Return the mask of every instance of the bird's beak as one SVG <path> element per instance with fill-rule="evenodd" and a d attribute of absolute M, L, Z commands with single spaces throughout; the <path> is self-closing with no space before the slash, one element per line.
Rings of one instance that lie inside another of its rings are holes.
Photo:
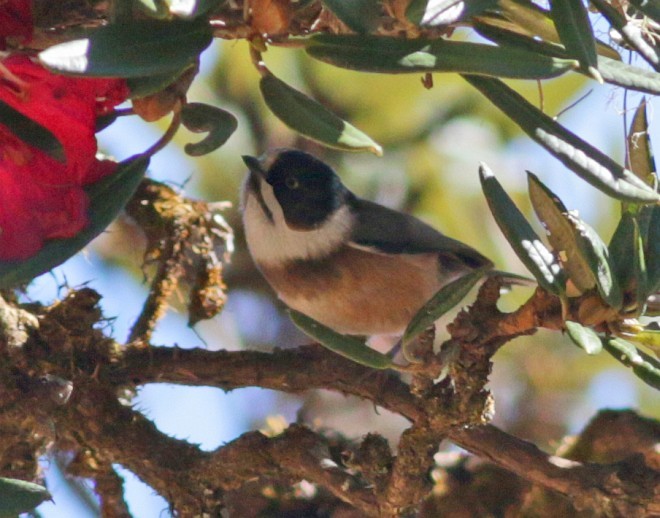
<path fill-rule="evenodd" d="M 262 165 L 262 161 L 258 158 L 247 155 L 243 155 L 242 158 L 251 173 L 253 173 L 264 179 L 266 178 L 266 172 Z"/>

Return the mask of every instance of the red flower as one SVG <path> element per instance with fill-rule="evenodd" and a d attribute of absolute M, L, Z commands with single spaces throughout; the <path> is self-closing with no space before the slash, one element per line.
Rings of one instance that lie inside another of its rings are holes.
<path fill-rule="evenodd" d="M 0 0 L 0 50 L 7 48 L 5 43 L 7 38 L 17 38 L 24 44 L 29 42 L 32 36 L 33 28 L 31 0 Z"/>
<path fill-rule="evenodd" d="M 82 187 L 112 173 L 116 163 L 109 161 L 101 161 L 96 158 L 97 145 L 94 133 L 96 118 L 111 111 L 113 107 L 123 101 L 128 93 L 125 81 L 113 79 L 88 79 L 67 77 L 53 74 L 24 56 L 11 56 L 1 63 L 22 83 L 19 87 L 10 80 L 0 81 L 0 100 L 47 129 L 58 139 L 64 151 L 65 160 L 61 162 L 39 149 L 20 139 L 0 119 L 0 260 L 22 260 L 34 255 L 42 246 L 45 239 L 74 237 L 87 223 L 88 199 Z"/>

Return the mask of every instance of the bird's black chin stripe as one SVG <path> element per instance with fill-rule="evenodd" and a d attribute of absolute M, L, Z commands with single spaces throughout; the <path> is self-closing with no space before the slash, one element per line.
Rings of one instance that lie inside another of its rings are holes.
<path fill-rule="evenodd" d="M 248 180 L 249 184 L 249 188 L 254 194 L 262 210 L 266 216 L 270 223 L 274 223 L 274 218 L 272 212 L 266 204 L 262 194 L 260 179 L 257 174 L 251 172 Z"/>

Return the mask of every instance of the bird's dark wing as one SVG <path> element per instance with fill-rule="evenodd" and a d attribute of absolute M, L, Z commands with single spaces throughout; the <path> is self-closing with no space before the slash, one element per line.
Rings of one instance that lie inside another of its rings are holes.
<path fill-rule="evenodd" d="M 387 254 L 403 254 L 438 253 L 441 264 L 450 269 L 466 266 L 476 268 L 483 266 L 492 266 L 491 261 L 469 246 L 446 236 L 414 217 L 387 208 L 369 201 L 357 198 L 350 200 L 351 210 L 357 219 L 351 237 L 351 241 L 358 246 L 372 249 L 376 252 Z"/>

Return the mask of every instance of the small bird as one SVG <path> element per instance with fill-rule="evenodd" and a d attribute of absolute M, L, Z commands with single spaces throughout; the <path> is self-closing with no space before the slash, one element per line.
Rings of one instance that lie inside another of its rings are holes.
<path fill-rule="evenodd" d="M 294 149 L 275 149 L 258 158 L 242 156 L 249 172 L 244 184 L 242 200 L 243 220 L 248 247 L 256 264 L 281 300 L 292 308 L 343 334 L 360 335 L 402 334 L 410 320 L 441 287 L 476 268 L 493 268 L 491 261 L 469 246 L 446 236 L 414 217 L 360 198 L 347 189 L 332 168 L 312 155 Z"/>

